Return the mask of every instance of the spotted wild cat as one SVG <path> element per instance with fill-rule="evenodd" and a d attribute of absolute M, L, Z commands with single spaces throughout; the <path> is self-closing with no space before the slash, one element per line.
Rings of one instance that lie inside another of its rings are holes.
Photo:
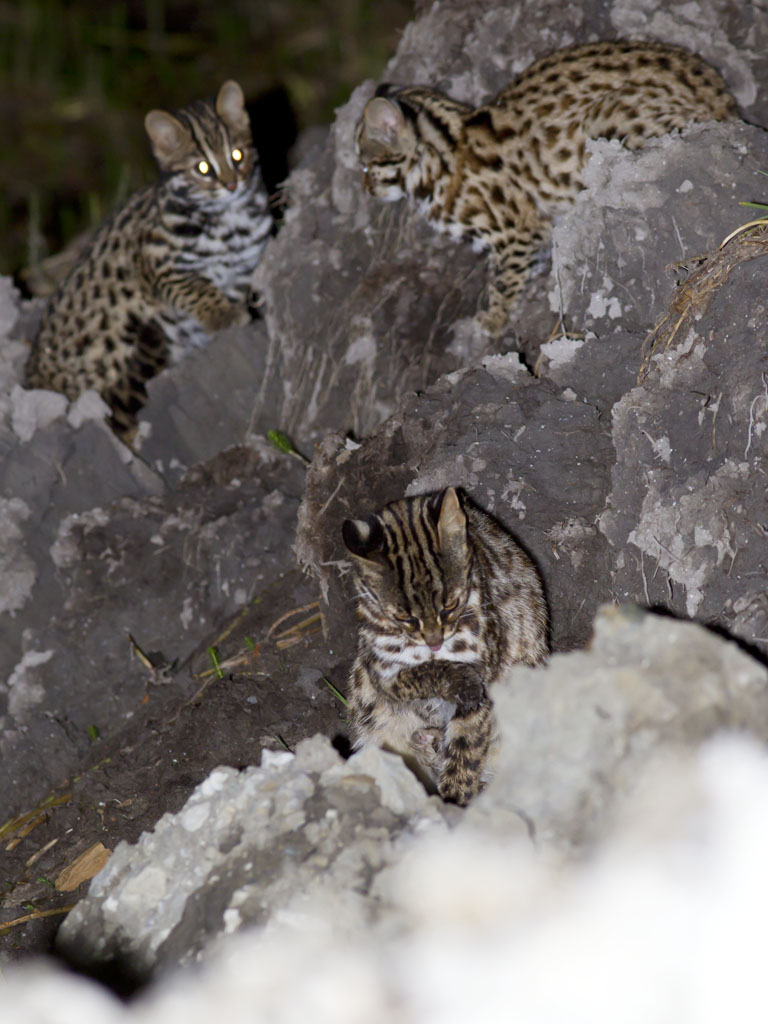
<path fill-rule="evenodd" d="M 88 249 L 49 304 L 27 366 L 25 386 L 58 390 L 72 399 L 89 387 L 99 391 L 111 408 L 113 429 L 128 439 L 135 425 L 135 415 L 146 401 L 146 382 L 168 363 L 177 360 L 188 347 L 207 343 L 210 332 L 249 320 L 249 281 L 273 226 L 241 87 L 231 79 L 222 85 L 214 101 L 196 101 L 174 114 L 154 109 L 146 115 L 145 126 L 162 174 L 158 182 L 135 193 L 95 234 Z"/>
<path fill-rule="evenodd" d="M 357 656 L 350 678 L 349 711 L 355 748 L 375 743 L 401 754 L 445 799 L 464 805 L 482 788 L 494 726 L 490 688 L 507 667 L 520 661 L 535 666 L 547 655 L 547 611 L 537 570 L 513 539 L 489 516 L 450 486 L 443 493 L 395 501 L 377 514 L 343 522 L 344 545 L 353 556 L 360 624 Z"/>
<path fill-rule="evenodd" d="M 695 54 L 663 43 L 619 40 L 592 43 L 563 49 L 535 62 L 488 104 L 474 108 L 427 87 L 382 85 L 365 108 L 357 128 L 356 142 L 367 191 L 384 202 L 410 197 L 435 227 L 472 243 L 476 250 L 490 250 L 489 310 L 481 319 L 494 335 L 503 330 L 537 250 L 548 241 L 553 215 L 581 189 L 587 139 L 619 139 L 629 150 L 694 120 L 722 120 L 736 115 L 736 105 L 720 75 Z"/>

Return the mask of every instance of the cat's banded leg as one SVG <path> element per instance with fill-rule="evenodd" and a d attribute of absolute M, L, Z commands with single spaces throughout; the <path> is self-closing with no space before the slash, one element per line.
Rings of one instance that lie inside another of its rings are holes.
<path fill-rule="evenodd" d="M 169 272 L 155 276 L 155 286 L 165 302 L 193 316 L 207 331 L 215 331 L 247 323 L 252 319 L 246 301 L 238 302 L 231 299 L 207 278 L 193 274 L 185 275 Z"/>
<path fill-rule="evenodd" d="M 110 423 L 117 436 L 127 444 L 132 444 L 137 428 L 137 415 L 147 401 L 146 383 L 154 377 L 168 364 L 168 340 L 158 323 L 151 321 L 130 324 L 124 336 L 124 341 L 130 341 L 130 348 L 127 356 L 121 365 L 121 371 L 105 389 L 103 395 L 112 410 Z"/>
<path fill-rule="evenodd" d="M 450 671 L 450 663 L 437 661 L 424 663 L 410 668 L 403 669 L 388 682 L 388 693 L 394 699 L 404 701 L 437 697 L 449 700 L 453 699 L 451 691 L 453 680 Z"/>
<path fill-rule="evenodd" d="M 444 751 L 444 759 L 437 791 L 443 800 L 465 806 L 481 789 L 493 731 L 493 704 L 487 697 L 481 705 L 464 713 L 457 712 L 446 728 L 446 739 Z"/>
<path fill-rule="evenodd" d="M 545 243 L 548 235 L 547 227 L 542 225 L 535 228 L 516 231 L 515 235 L 508 243 L 496 247 L 491 256 L 491 273 L 488 291 L 489 297 L 488 310 L 479 316 L 482 326 L 494 337 L 500 335 L 506 326 L 517 299 L 527 278 L 531 266 L 537 253 Z"/>

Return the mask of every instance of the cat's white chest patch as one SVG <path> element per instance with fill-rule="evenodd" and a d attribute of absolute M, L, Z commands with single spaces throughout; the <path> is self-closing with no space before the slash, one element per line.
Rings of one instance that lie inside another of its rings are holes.
<path fill-rule="evenodd" d="M 447 639 L 433 656 L 435 660 L 440 660 L 465 663 L 474 663 L 481 660 L 475 637 L 467 632 L 458 631 L 454 635 Z"/>

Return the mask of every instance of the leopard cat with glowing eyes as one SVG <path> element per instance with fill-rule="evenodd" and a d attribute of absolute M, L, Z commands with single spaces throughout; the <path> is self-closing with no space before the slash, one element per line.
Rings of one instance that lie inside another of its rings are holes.
<path fill-rule="evenodd" d="M 495 732 L 490 688 L 509 666 L 519 662 L 535 666 L 546 657 L 548 616 L 540 578 L 532 562 L 506 531 L 465 496 L 450 486 L 443 493 L 395 501 L 377 514 L 343 522 L 343 542 L 353 557 L 359 627 L 357 656 L 349 680 L 349 717 L 356 749 L 372 743 L 401 754 L 425 783 L 447 800 L 464 805 L 480 790 L 488 777 L 489 755 Z"/>
<path fill-rule="evenodd" d="M 382 85 L 366 106 L 357 127 L 356 142 L 366 190 L 378 200 L 390 202 L 408 196 L 433 226 L 490 253 L 489 309 L 480 320 L 494 336 L 502 332 L 538 250 L 548 242 L 553 216 L 576 196 L 581 187 L 588 139 L 619 139 L 629 150 L 692 121 L 723 120 L 736 115 L 736 105 L 720 75 L 695 54 L 662 43 L 618 40 L 568 47 L 534 63 L 487 105 L 474 108 L 427 87 Z"/>
<path fill-rule="evenodd" d="M 134 432 L 136 414 L 146 401 L 146 382 L 168 363 L 178 360 L 189 348 L 206 344 L 212 332 L 249 321 L 249 281 L 271 232 L 272 220 L 241 87 L 232 80 L 223 83 L 214 101 L 196 101 L 174 113 L 151 109 L 144 122 L 162 176 L 156 183 L 137 192 L 97 230 L 88 249 L 49 304 L 27 365 L 25 386 L 61 391 L 72 400 L 89 387 L 99 392 L 111 408 L 113 429 L 128 441 Z"/>

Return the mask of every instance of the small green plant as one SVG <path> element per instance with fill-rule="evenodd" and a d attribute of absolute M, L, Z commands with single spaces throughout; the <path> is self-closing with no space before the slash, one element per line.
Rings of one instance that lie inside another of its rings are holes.
<path fill-rule="evenodd" d="M 219 679 L 224 679 L 224 674 L 221 668 L 217 649 L 213 646 L 208 646 L 208 653 L 215 672 Z"/>
<path fill-rule="evenodd" d="M 348 699 L 324 676 L 323 680 L 333 695 L 342 703 L 345 708 L 348 708 Z"/>
<path fill-rule="evenodd" d="M 290 438 L 284 432 L 274 429 L 267 430 L 267 439 L 275 448 L 285 454 L 289 454 L 298 459 L 306 465 L 310 465 L 310 460 L 296 449 Z"/>

